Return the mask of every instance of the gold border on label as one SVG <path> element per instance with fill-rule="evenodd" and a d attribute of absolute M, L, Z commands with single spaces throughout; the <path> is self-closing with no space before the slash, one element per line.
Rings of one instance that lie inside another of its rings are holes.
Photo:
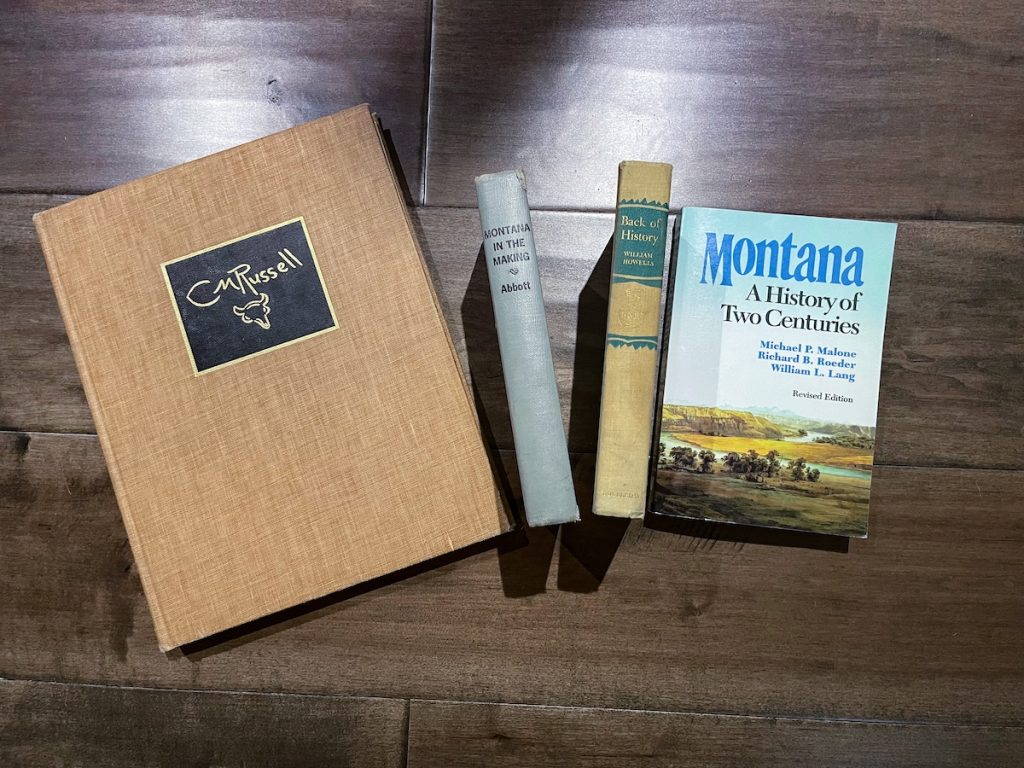
<path fill-rule="evenodd" d="M 338 328 L 337 318 L 330 295 L 326 287 L 317 257 L 303 215 L 225 241 L 220 243 L 159 264 L 166 285 L 194 376 L 198 377 L 276 350 L 334 331 Z M 300 222 L 304 235 L 316 272 L 319 283 L 326 299 L 333 323 L 331 327 L 319 330 L 262 350 L 225 362 L 202 371 L 198 370 L 187 334 L 166 268 L 169 265 L 195 257 L 217 249 L 279 228 L 296 222 Z"/>

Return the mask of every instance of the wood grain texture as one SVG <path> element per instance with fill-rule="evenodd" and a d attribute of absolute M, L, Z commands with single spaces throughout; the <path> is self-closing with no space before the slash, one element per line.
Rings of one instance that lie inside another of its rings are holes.
<path fill-rule="evenodd" d="M 80 432 L 94 430 L 84 392 L 68 342 L 68 338 L 32 221 L 32 216 L 39 211 L 67 202 L 69 197 L 26 195 L 0 195 L 0 359 L 4 362 L 0 375 L 0 426 L 11 428 L 24 421 L 28 429 Z"/>
<path fill-rule="evenodd" d="M 0 431 L 0 763 L 7 765 L 744 766 L 1017 766 L 1024 751 L 1024 595 L 1020 588 L 1024 470 L 1024 317 L 1020 312 L 1024 206 L 1024 19 L 1015 3 L 737 3 L 601 0 L 592 3 L 312 0 L 228 3 L 20 0 L 5 5 L 0 26 L 0 191 L 75 192 L 99 189 L 365 101 L 381 112 L 413 202 L 472 207 L 474 175 L 514 165 L 526 168 L 534 207 L 612 210 L 617 162 L 627 156 L 675 163 L 673 206 L 708 205 L 830 215 L 985 222 L 904 221 L 897 242 L 880 403 L 877 461 L 876 473 L 869 540 L 853 542 L 692 522 L 641 524 L 593 518 L 561 531 L 531 530 L 281 614 L 183 653 L 160 654 L 95 435 Z M 0 193 L 0 429 L 87 433 L 94 430 L 29 218 L 67 198 Z M 551 212 L 534 214 L 557 373 L 582 507 L 590 505 L 612 217 Z M 513 495 L 518 484 L 483 269 L 476 211 L 439 208 L 413 212 L 453 333 L 476 386 L 484 422 Z M 439 698 L 531 704 L 457 704 Z M 424 85 L 431 34 L 430 104 Z"/>
<path fill-rule="evenodd" d="M 815 214 L 921 218 L 1020 219 L 1024 216 L 1024 155 L 1018 149 L 1024 129 L 1024 17 L 1012 3 L 990 0 L 965 8 L 956 2 L 880 4 L 864 0 L 841 3 L 678 3 L 667 0 L 566 3 L 437 0 L 435 10 L 426 200 L 430 205 L 472 205 L 473 176 L 507 167 L 525 167 L 533 206 L 609 210 L 615 203 L 616 164 L 623 159 L 659 160 L 675 164 L 673 207 L 696 205 Z"/>
<path fill-rule="evenodd" d="M 395 768 L 404 765 L 406 703 L 395 700 L 221 693 L 84 686 L 40 682 L 0 681 L 0 763 L 6 766 L 201 766 L 290 766 L 339 765 L 372 768 Z"/>
<path fill-rule="evenodd" d="M 917 221 L 899 225 L 883 363 L 876 461 L 881 464 L 1002 468 L 1024 468 L 1024 315 L 1015 310 L 1023 288 L 1008 268 L 1024 245 L 1024 226 Z M 0 375 L 0 427 L 21 430 L 85 432 L 94 430 L 30 218 L 33 213 L 68 199 L 33 195 L 4 195 L 0 201 L 0 357 L 10 363 Z M 612 227 L 612 215 L 539 212 L 534 217 L 554 359 L 571 451 L 592 452 L 596 443 Z M 484 264 L 478 260 L 481 233 L 475 210 L 416 209 L 414 217 L 453 336 L 477 388 L 482 411 L 498 448 L 513 447 Z"/>
<path fill-rule="evenodd" d="M 410 708 L 409 768 L 458 768 L 462 766 L 592 768 L 689 768 L 800 768 L 882 768 L 886 766 L 909 768 L 1003 767 L 1016 764 L 1024 750 L 1024 728 L 1013 728 L 760 718 L 522 706 L 413 701 Z"/>
<path fill-rule="evenodd" d="M 830 717 L 1024 725 L 1024 595 L 1018 584 L 1024 540 L 1024 472 L 882 467 L 874 482 L 870 539 L 844 540 L 695 523 L 652 529 L 594 517 L 564 531 L 559 545 L 548 528 L 505 537 L 494 547 L 460 555 L 347 594 L 322 600 L 186 654 L 160 654 L 96 439 L 92 436 L 0 433 L 0 627 L 0 677 L 209 689 L 236 689 L 808 717 Z M 590 498 L 593 456 L 576 456 L 575 475 L 581 500 Z M 515 487 L 512 456 L 504 452 L 505 466 Z"/>
<path fill-rule="evenodd" d="M 420 200 L 422 141 L 430 15 L 427 0 L 381 2 L 294 0 L 273 3 L 219 2 L 199 5 L 185 0 L 65 3 L 48 0 L 21 0 L 5 7 L 0 32 L 0 120 L 4 125 L 0 137 L 0 190 L 93 191 L 153 172 L 368 101 L 379 113 L 400 158 L 413 200 Z"/>

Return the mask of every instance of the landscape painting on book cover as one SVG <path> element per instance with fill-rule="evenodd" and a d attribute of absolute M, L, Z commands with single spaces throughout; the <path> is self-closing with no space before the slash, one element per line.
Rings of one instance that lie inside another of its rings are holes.
<path fill-rule="evenodd" d="M 892 224 L 688 207 L 681 216 L 668 330 L 659 432 L 654 450 L 652 510 L 658 514 L 856 537 L 867 535 L 882 345 L 896 226 Z"/>
<path fill-rule="evenodd" d="M 863 535 L 866 531 L 875 428 L 823 422 L 772 408 L 728 409 L 667 404 L 663 405 L 655 490 L 661 514 L 682 513 L 712 520 L 775 527 L 795 528 L 849 536 Z"/>

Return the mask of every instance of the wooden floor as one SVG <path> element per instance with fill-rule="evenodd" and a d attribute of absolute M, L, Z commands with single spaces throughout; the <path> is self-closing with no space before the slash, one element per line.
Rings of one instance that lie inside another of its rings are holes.
<path fill-rule="evenodd" d="M 226 2 L 91 0 L 70 11 L 54 0 L 18 0 L 0 14 L 0 765 L 698 766 L 1021 766 L 1024 752 L 1024 13 L 1010 0 L 977 2 L 713 3 L 522 0 L 516 3 L 442 0 Z M 897 220 L 898 234 L 884 359 L 870 539 L 848 542 L 692 524 L 663 530 L 591 519 L 560 534 L 538 529 L 307 607 L 192 652 L 161 655 L 31 222 L 34 211 L 364 101 L 374 104 L 389 132 L 456 341 L 473 376 L 500 458 L 515 472 L 486 295 L 471 177 L 481 172 L 522 165 L 530 180 L 554 353 L 581 499 L 592 472 L 616 165 L 624 157 L 674 162 L 673 207 L 704 205 Z"/>

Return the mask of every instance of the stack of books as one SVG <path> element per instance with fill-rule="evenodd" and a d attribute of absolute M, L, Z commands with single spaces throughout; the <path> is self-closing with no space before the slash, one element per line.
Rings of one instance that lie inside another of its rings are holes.
<path fill-rule="evenodd" d="M 35 222 L 162 648 L 172 648 L 501 534 L 513 525 L 457 358 L 375 118 L 365 105 L 42 212 Z M 640 519 L 647 513 L 854 536 L 866 535 L 881 352 L 895 224 L 692 208 L 676 216 L 674 246 L 670 231 L 671 165 L 628 160 L 619 168 L 593 510 L 598 515 Z M 477 178 L 482 237 L 527 521 L 530 525 L 572 524 L 580 518 L 556 386 L 535 241 L 523 171 L 506 171 Z M 666 309 L 661 311 L 667 253 L 670 270 Z"/>

